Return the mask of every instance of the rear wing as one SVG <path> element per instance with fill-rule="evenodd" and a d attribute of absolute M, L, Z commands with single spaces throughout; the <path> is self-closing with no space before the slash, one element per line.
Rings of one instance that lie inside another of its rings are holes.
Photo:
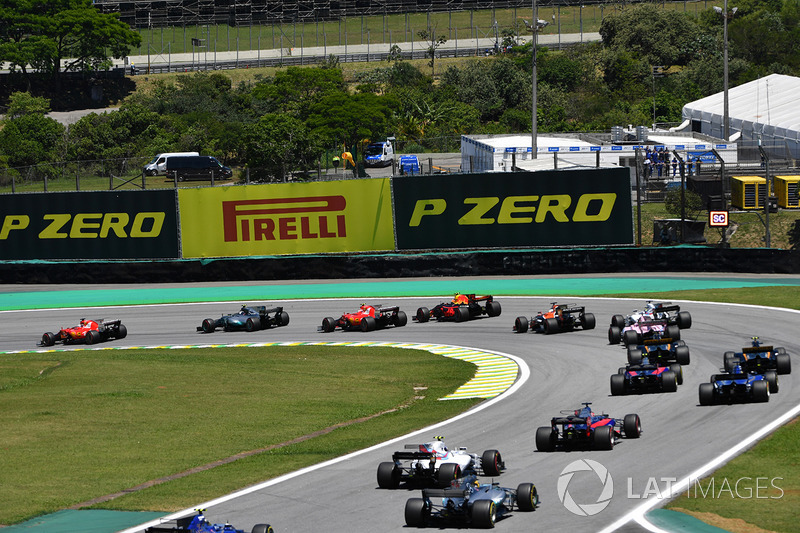
<path fill-rule="evenodd" d="M 467 494 L 467 491 L 461 488 L 449 487 L 447 488 L 427 488 L 423 489 L 423 497 L 428 498 L 465 498 Z"/>
<path fill-rule="evenodd" d="M 742 349 L 742 353 L 752 353 L 773 352 L 773 346 L 761 345 L 763 346 L 756 346 L 746 347 Z"/>
<path fill-rule="evenodd" d="M 671 304 L 671 302 L 667 302 L 663 304 L 654 304 L 654 310 L 658 312 L 680 312 L 680 306 L 678 305 Z"/>
<path fill-rule="evenodd" d="M 646 339 L 644 340 L 643 345 L 647 346 L 648 345 L 671 344 L 673 341 L 673 339 L 669 337 L 661 337 L 663 338 L 655 339 Z"/>
<path fill-rule="evenodd" d="M 376 307 L 376 312 L 379 313 L 384 313 L 395 312 L 399 311 L 399 306 L 390 306 L 386 307 Z"/>
<path fill-rule="evenodd" d="M 569 306 L 561 310 L 564 313 L 584 313 L 585 309 L 585 306 Z"/>

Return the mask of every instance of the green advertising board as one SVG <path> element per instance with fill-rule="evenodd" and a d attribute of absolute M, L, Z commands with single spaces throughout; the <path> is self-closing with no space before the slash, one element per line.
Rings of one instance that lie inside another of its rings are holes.
<path fill-rule="evenodd" d="M 633 232 L 630 175 L 628 168 L 612 168 L 530 172 L 461 174 L 393 178 L 397 250 L 515 247 L 588 246 L 601 245 L 629 245 L 633 243 Z"/>

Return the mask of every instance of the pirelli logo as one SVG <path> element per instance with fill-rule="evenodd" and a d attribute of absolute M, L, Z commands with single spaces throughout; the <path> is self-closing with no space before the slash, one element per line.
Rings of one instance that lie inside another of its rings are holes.
<path fill-rule="evenodd" d="M 222 201 L 224 242 L 273 241 L 346 237 L 345 197 L 340 195 L 227 201 Z"/>

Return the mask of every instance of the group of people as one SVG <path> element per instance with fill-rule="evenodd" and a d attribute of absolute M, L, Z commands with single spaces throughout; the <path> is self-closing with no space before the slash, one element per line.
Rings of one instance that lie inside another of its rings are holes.
<path fill-rule="evenodd" d="M 673 179 L 678 175 L 679 163 L 678 159 L 674 155 L 670 160 L 670 152 L 664 147 L 652 149 L 649 147 L 645 148 L 644 169 L 644 176 L 647 180 L 654 177 L 657 179 L 670 179 L 670 168 L 671 166 Z M 699 158 L 688 156 L 686 162 L 687 176 L 691 176 L 695 168 L 699 173 Z"/>

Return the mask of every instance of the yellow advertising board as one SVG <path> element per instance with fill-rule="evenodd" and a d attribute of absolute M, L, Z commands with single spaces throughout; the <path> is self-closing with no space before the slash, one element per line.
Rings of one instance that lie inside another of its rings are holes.
<path fill-rule="evenodd" d="M 258 256 L 394 250 L 394 244 L 390 184 L 387 178 L 288 184 L 272 184 L 182 189 L 178 192 L 182 249 L 183 258 Z"/>

